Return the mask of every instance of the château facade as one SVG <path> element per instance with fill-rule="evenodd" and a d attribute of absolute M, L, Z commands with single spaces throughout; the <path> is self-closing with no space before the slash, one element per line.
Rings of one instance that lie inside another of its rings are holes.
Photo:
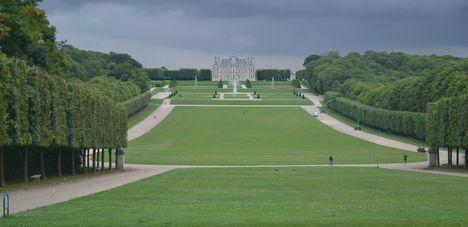
<path fill-rule="evenodd" d="M 253 57 L 243 57 L 231 56 L 229 57 L 215 57 L 213 68 L 212 80 L 215 81 L 223 80 L 224 81 L 246 81 L 247 79 L 251 81 L 255 81 L 256 79 L 255 72 L 255 68 L 253 62 Z"/>

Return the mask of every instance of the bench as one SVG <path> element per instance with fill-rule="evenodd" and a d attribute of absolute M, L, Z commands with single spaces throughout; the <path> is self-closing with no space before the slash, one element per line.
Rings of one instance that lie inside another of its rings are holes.
<path fill-rule="evenodd" d="M 40 182 L 42 175 L 38 174 L 30 176 L 30 180 L 32 184 L 33 183 Z"/>

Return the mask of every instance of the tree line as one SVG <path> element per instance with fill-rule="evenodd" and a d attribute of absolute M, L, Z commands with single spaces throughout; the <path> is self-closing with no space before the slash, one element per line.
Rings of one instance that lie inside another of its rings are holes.
<path fill-rule="evenodd" d="M 18 1 L 16 0 L 5 0 L 0 2 L 0 51 L 9 57 L 13 57 L 25 60 L 28 64 L 37 66 L 49 73 L 68 79 L 74 78 L 83 81 L 87 81 L 97 76 L 106 76 L 113 77 L 124 82 L 129 81 L 140 88 L 140 93 L 148 90 L 149 84 L 148 75 L 140 63 L 127 54 L 123 53 L 116 53 L 112 52 L 108 54 L 94 51 L 87 51 L 78 49 L 63 42 L 56 41 L 56 28 L 49 23 L 45 11 L 37 7 L 39 0 Z"/>
<path fill-rule="evenodd" d="M 333 109 L 344 115 L 354 119 L 359 119 L 362 123 L 372 127 L 397 134 L 408 136 L 423 140 L 428 134 L 423 127 L 428 103 L 436 102 L 444 98 L 452 98 L 468 94 L 468 59 L 446 56 L 419 56 L 400 53 L 392 53 L 367 51 L 365 54 L 351 53 L 343 57 L 334 52 L 329 53 L 323 56 L 313 55 L 306 58 L 304 62 L 308 85 L 312 91 L 321 94 L 326 93 L 326 97 L 337 96 L 336 101 L 329 106 Z"/>
<path fill-rule="evenodd" d="M 329 107 L 333 110 L 347 117 L 357 120 L 361 123 L 374 128 L 391 133 L 415 138 L 423 141 L 425 137 L 425 129 L 426 113 L 421 113 L 402 111 L 395 111 L 372 107 L 353 100 L 348 99 L 343 97 L 339 97 L 339 94 L 331 91 L 325 94 L 325 102 L 327 102 L 334 97 L 334 101 L 330 102 Z"/>
<path fill-rule="evenodd" d="M 425 112 L 426 103 L 434 102 L 442 98 L 462 95 L 468 93 L 468 59 L 458 58 L 450 56 L 423 56 L 409 55 L 402 53 L 392 53 L 367 51 L 365 54 L 351 53 L 344 57 L 332 52 L 324 56 L 315 56 L 305 60 L 306 66 L 305 72 L 310 87 L 315 93 L 323 94 L 328 91 L 335 91 L 341 93 L 344 97 L 355 100 L 367 105 L 385 109 L 418 112 Z"/>
<path fill-rule="evenodd" d="M 146 92 L 149 88 L 149 79 L 147 71 L 143 68 L 142 64 L 126 53 L 120 53 L 110 52 L 109 54 L 95 51 L 89 51 L 77 49 L 70 45 L 63 45 L 62 49 L 70 66 L 67 75 L 71 78 L 75 78 L 83 81 L 87 81 L 91 80 L 95 77 L 107 76 L 125 82 L 130 86 L 136 85 L 140 89 L 139 93 Z"/>
<path fill-rule="evenodd" d="M 0 53 L 0 171 L 0 184 L 5 185 L 5 178 L 13 180 L 18 178 L 21 172 L 25 181 L 28 181 L 29 174 L 39 172 L 45 177 L 53 168 L 61 175 L 62 166 L 74 173 L 76 169 L 76 165 L 83 164 L 86 150 L 90 148 L 109 149 L 127 147 L 127 115 L 126 108 L 112 99 L 95 91 L 79 81 L 67 81 L 59 76 L 52 75 L 35 66 L 28 66 L 25 61 L 7 57 Z M 62 153 L 67 154 L 72 160 L 66 161 L 61 160 Z"/>
<path fill-rule="evenodd" d="M 291 73 L 290 69 L 257 69 L 255 73 L 256 73 L 256 79 L 259 80 L 266 80 L 271 81 L 273 77 L 276 80 L 289 80 L 291 75 Z"/>
<path fill-rule="evenodd" d="M 449 154 L 449 166 L 453 165 L 451 159 L 453 150 L 456 150 L 458 155 L 459 149 L 464 149 L 466 154 L 468 154 L 468 95 L 464 95 L 450 98 L 444 98 L 436 102 L 427 104 L 426 136 L 425 140 L 428 145 L 435 148 L 442 147 L 447 147 Z M 465 155 L 465 168 L 468 168 L 468 155 Z"/>
<path fill-rule="evenodd" d="M 146 70 L 151 80 L 174 80 L 172 79 L 179 80 L 194 80 L 196 76 L 196 79 L 202 81 L 210 81 L 212 77 L 212 71 L 209 69 L 200 69 L 200 70 L 193 68 L 183 68 L 175 70 L 169 70 L 164 67 L 160 67 L 162 68 L 147 68 Z"/>

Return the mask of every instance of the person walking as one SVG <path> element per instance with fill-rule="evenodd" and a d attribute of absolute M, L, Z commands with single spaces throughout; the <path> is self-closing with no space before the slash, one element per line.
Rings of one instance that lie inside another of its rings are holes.
<path fill-rule="evenodd" d="M 407 161 L 407 155 L 405 153 L 403 157 L 404 163 L 405 165 Z"/>
<path fill-rule="evenodd" d="M 333 160 L 334 162 L 333 156 L 330 155 L 329 160 L 329 166 L 333 166 Z"/>

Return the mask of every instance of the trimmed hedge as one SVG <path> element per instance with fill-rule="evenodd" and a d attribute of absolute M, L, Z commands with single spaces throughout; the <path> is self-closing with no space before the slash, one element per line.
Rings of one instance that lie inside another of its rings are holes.
<path fill-rule="evenodd" d="M 80 161 L 79 155 L 85 149 L 94 147 L 103 148 L 121 148 L 127 146 L 127 112 L 124 106 L 86 86 L 82 82 L 76 81 L 68 82 L 59 76 L 51 75 L 36 67 L 28 66 L 25 61 L 9 58 L 0 53 L 0 151 L 5 153 L 4 169 L 8 170 L 6 177 L 19 176 L 18 169 L 25 167 L 24 175 L 27 180 L 28 166 L 32 167 L 38 163 L 37 159 L 40 154 L 46 153 L 45 162 L 46 170 L 51 166 L 56 166 L 57 161 L 50 158 L 57 155 L 55 151 L 61 151 L 65 156 L 73 157 L 78 165 Z M 71 162 L 67 161 L 68 165 L 63 165 L 64 169 L 71 168 Z M 31 164 L 24 165 L 29 159 Z"/>
<path fill-rule="evenodd" d="M 147 92 L 141 94 L 123 102 L 121 103 L 126 107 L 127 111 L 127 117 L 132 115 L 134 114 L 143 108 L 146 107 L 151 100 L 151 93 Z"/>
<path fill-rule="evenodd" d="M 328 101 L 332 96 L 336 96 L 335 101 L 330 103 L 329 107 L 333 110 L 343 115 L 353 119 L 359 119 L 361 123 L 370 127 L 378 129 L 400 135 L 407 136 L 423 140 L 425 137 L 425 125 L 426 113 L 420 113 L 400 111 L 394 111 L 376 108 L 345 98 L 341 97 L 335 92 L 327 92 L 325 95 L 325 101 Z"/>
<path fill-rule="evenodd" d="M 468 95 L 461 96 L 450 98 L 445 98 L 433 103 L 427 103 L 427 112 L 428 116 L 426 124 L 426 143 L 433 147 L 455 147 L 468 148 Z"/>

